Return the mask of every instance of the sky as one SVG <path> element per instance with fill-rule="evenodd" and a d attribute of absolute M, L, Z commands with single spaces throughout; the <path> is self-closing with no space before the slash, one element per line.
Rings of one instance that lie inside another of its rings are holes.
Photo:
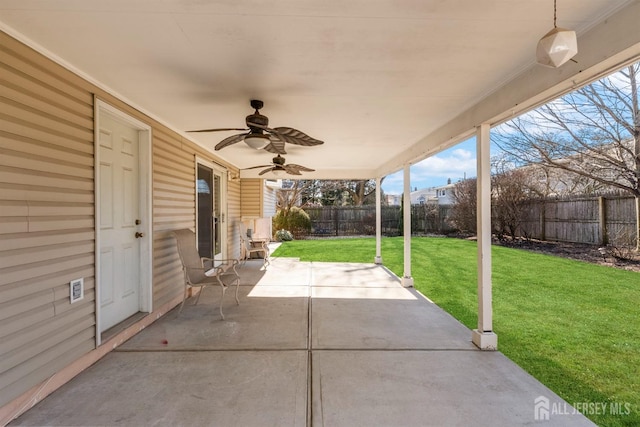
<path fill-rule="evenodd" d="M 412 190 L 446 185 L 449 178 L 453 184 L 465 178 L 476 178 L 476 157 L 475 136 L 463 142 L 411 166 L 410 171 L 410 186 Z M 403 193 L 403 170 L 387 176 L 382 183 L 382 188 L 385 194 L 392 194 L 399 195 Z M 623 77 L 622 73 L 613 73 L 606 81 L 607 85 L 615 88 L 619 91 L 630 94 L 630 82 L 628 77 Z M 537 130 L 545 122 L 533 110 L 530 119 Z M 562 110 L 565 101 L 561 97 L 553 102 L 556 108 Z M 501 150 L 492 142 L 491 147 L 491 155 L 497 155 Z M 509 128 L 502 128 L 502 132 L 510 132 Z"/>
<path fill-rule="evenodd" d="M 417 186 L 417 189 L 446 185 L 450 177 L 452 184 L 466 178 L 472 178 L 476 176 L 476 151 L 475 136 L 451 148 L 441 152 L 422 161 L 412 165 L 410 168 L 410 183 L 412 192 Z M 387 176 L 382 183 L 382 188 L 385 194 L 393 194 L 400 195 L 403 191 L 403 169 L 393 174 Z"/>

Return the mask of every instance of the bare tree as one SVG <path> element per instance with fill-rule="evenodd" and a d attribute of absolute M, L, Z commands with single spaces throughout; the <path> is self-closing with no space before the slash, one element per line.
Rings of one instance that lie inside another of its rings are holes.
<path fill-rule="evenodd" d="M 340 205 L 341 206 L 360 206 L 376 202 L 374 198 L 376 182 L 373 178 L 369 180 L 311 180 L 306 186 L 302 194 L 302 202 L 305 204 L 320 204 L 324 206 Z"/>
<path fill-rule="evenodd" d="M 372 179 L 369 180 L 347 181 L 346 180 L 344 188 L 349 194 L 354 206 L 361 206 L 367 204 L 371 204 L 376 201 L 372 197 L 375 193 L 376 181 Z"/>
<path fill-rule="evenodd" d="M 464 232 L 476 233 L 477 225 L 476 221 L 477 203 L 476 194 L 477 196 L 477 180 L 474 178 L 461 181 L 455 184 L 452 193 L 452 197 L 454 201 L 450 216 L 450 220 L 457 229 Z"/>
<path fill-rule="evenodd" d="M 529 180 L 527 187 L 532 196 L 541 198 L 574 195 L 598 195 L 612 190 L 603 184 L 583 176 L 561 169 L 550 167 L 543 163 L 541 164 L 533 164 L 518 168 L 528 173 Z"/>
<path fill-rule="evenodd" d="M 519 228 L 525 217 L 526 202 L 531 198 L 533 192 L 530 189 L 531 178 L 531 173 L 525 169 L 519 168 L 515 169 L 511 168 L 499 159 L 494 159 L 493 163 L 492 186 L 492 219 L 494 231 L 498 237 L 509 236 L 513 239 L 516 238 Z"/>
<path fill-rule="evenodd" d="M 277 210 L 287 212 L 294 206 L 298 206 L 302 204 L 302 197 L 313 184 L 313 180 L 286 180 L 286 188 L 283 188 L 277 191 L 277 197 L 276 204 Z"/>
<path fill-rule="evenodd" d="M 493 135 L 494 142 L 520 164 L 537 164 L 569 172 L 590 181 L 593 187 L 621 190 L 634 195 L 636 202 L 636 247 L 640 248 L 640 156 L 640 101 L 639 96 L 640 64 L 636 63 L 613 74 L 517 118 L 496 129 Z"/>

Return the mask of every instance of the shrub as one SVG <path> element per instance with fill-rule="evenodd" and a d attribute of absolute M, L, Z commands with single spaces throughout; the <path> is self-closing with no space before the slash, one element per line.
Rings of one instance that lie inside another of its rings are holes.
<path fill-rule="evenodd" d="M 309 215 L 302 209 L 298 207 L 293 207 L 288 210 L 279 210 L 273 219 L 273 228 L 277 230 L 290 230 L 294 237 L 298 237 L 303 236 L 309 233 L 311 229 L 311 221 Z"/>
<path fill-rule="evenodd" d="M 292 241 L 293 237 L 292 233 L 287 230 L 283 229 L 279 229 L 275 234 L 275 237 L 277 241 L 282 241 L 280 242 L 288 241 Z"/>
<path fill-rule="evenodd" d="M 638 252 L 636 249 L 636 239 L 634 233 L 620 228 L 617 232 L 613 232 L 611 236 L 609 236 L 609 244 L 607 245 L 610 253 L 613 257 L 619 260 L 635 260 L 638 256 Z"/>

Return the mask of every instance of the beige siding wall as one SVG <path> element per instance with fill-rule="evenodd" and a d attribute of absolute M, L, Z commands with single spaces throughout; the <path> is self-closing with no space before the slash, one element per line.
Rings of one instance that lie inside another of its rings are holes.
<path fill-rule="evenodd" d="M 262 191 L 263 187 L 263 179 L 241 179 L 241 207 L 242 215 L 246 217 L 252 217 L 256 218 L 262 216 L 263 199 L 263 195 Z"/>
<path fill-rule="evenodd" d="M 211 154 L 8 36 L 0 31 L 0 407 L 52 375 L 95 347 L 94 248 L 94 185 L 93 94 L 153 127 L 153 303 L 156 308 L 182 293 L 182 277 L 174 242 L 170 234 L 173 229 L 195 226 L 195 155 L 228 167 L 236 175 L 239 171 L 215 158 Z M 229 254 L 239 254 L 236 225 L 241 213 L 239 182 L 228 182 Z M 84 276 L 85 295 L 83 300 L 72 305 L 69 301 L 69 280 Z"/>
<path fill-rule="evenodd" d="M 241 216 L 241 186 L 239 180 L 229 181 L 227 189 L 228 195 L 227 201 L 228 219 L 228 240 L 229 248 L 228 257 L 236 259 L 240 257 L 240 241 L 239 232 L 240 234 L 239 224 Z"/>
<path fill-rule="evenodd" d="M 47 67 L 28 49 L 0 33 L 0 163 L 0 405 L 46 378 L 95 346 L 94 270 L 93 96 L 77 84 L 76 79 L 56 67 Z M 84 300 L 70 305 L 68 281 L 84 276 L 85 292 Z"/>

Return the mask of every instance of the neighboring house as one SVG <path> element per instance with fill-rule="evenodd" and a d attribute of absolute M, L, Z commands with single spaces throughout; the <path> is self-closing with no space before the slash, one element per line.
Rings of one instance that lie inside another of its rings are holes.
<path fill-rule="evenodd" d="M 276 211 L 280 203 L 282 207 L 283 206 L 302 206 L 302 191 L 296 187 L 296 181 L 289 179 L 283 179 L 278 181 L 279 186 L 274 186 L 277 190 L 276 195 Z M 306 206 L 310 205 L 308 202 Z"/>
<path fill-rule="evenodd" d="M 435 187 L 430 187 L 424 189 L 416 190 L 410 193 L 411 204 L 416 205 L 425 204 L 429 202 L 434 202 L 437 200 L 436 197 Z"/>
<path fill-rule="evenodd" d="M 455 184 L 452 184 L 449 179 L 449 183 L 443 186 L 435 187 L 436 195 L 436 199 L 439 205 L 450 205 L 454 204 L 453 191 Z"/>
<path fill-rule="evenodd" d="M 442 186 L 430 187 L 413 191 L 410 194 L 411 205 L 417 205 L 429 203 L 436 203 L 442 205 L 448 205 L 453 204 L 452 191 L 455 184 L 451 184 L 450 179 L 448 184 Z M 387 204 L 390 206 L 397 206 L 401 205 L 402 195 L 390 195 L 388 194 L 384 196 L 387 198 Z"/>
<path fill-rule="evenodd" d="M 451 184 L 449 179 L 449 183 L 443 186 L 431 187 L 414 191 L 410 193 L 411 201 L 411 205 L 416 205 L 430 203 L 436 203 L 440 205 L 449 205 L 453 204 L 452 190 L 455 184 Z"/>
<path fill-rule="evenodd" d="M 401 205 L 402 195 L 388 194 L 385 195 L 387 201 L 387 205 L 390 206 L 399 206 Z"/>
<path fill-rule="evenodd" d="M 285 190 L 291 190 L 294 186 L 296 181 L 288 179 L 282 179 L 284 180 L 279 180 L 280 182 L 280 189 Z"/>
<path fill-rule="evenodd" d="M 201 254 L 218 257 L 239 257 L 239 224 L 243 216 L 269 217 L 275 213 L 275 190 L 266 180 L 238 180 L 239 170 L 102 89 L 57 64 L 0 31 L 2 54 L 0 161 L 0 307 L 0 409 L 14 411 L 40 399 L 181 302 L 183 291 L 183 274 L 171 230 L 186 228 L 196 229 L 200 242 L 209 242 L 200 248 Z"/>
<path fill-rule="evenodd" d="M 634 147 L 634 141 L 630 139 L 622 142 L 605 145 L 599 150 L 586 154 L 576 154 L 556 161 L 573 169 L 581 170 L 588 175 L 598 176 L 612 182 L 616 182 L 628 186 L 635 176 L 633 155 Z M 601 183 L 595 180 L 573 172 L 543 164 L 530 164 L 519 168 L 527 173 L 530 177 L 531 188 L 538 196 L 549 197 L 582 194 L 603 194 L 621 190 L 617 187 Z"/>
<path fill-rule="evenodd" d="M 536 196 L 545 197 L 553 197 L 574 194 L 591 194 L 598 191 L 601 185 L 596 183 L 591 180 L 576 174 L 560 169 L 552 168 L 539 164 L 533 164 L 517 168 L 525 171 L 529 178 L 530 188 Z"/>

